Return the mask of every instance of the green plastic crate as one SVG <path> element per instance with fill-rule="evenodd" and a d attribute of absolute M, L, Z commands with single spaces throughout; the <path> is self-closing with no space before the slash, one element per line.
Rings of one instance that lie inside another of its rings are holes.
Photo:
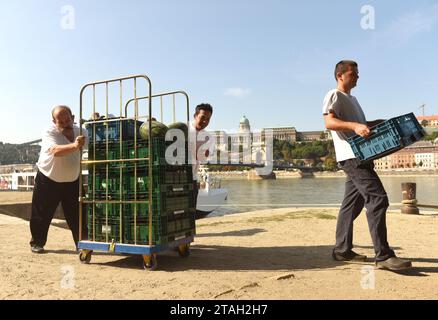
<path fill-rule="evenodd" d="M 108 144 L 103 142 L 99 143 L 95 143 L 89 144 L 88 153 L 88 160 L 113 160 L 124 159 L 127 152 L 127 142 L 121 142 L 123 143 L 115 142 L 108 142 Z M 99 166 L 103 166 L 100 163 Z"/>
<path fill-rule="evenodd" d="M 88 227 L 88 239 L 92 241 L 101 242 L 112 242 L 114 239 L 114 242 L 120 243 L 124 242 L 123 232 L 120 238 L 120 220 L 114 219 L 108 219 L 108 224 L 105 219 L 96 219 L 94 222 L 94 228 L 92 221 L 89 220 Z"/>
<path fill-rule="evenodd" d="M 178 187 L 174 186 L 171 190 L 164 188 L 153 193 L 152 202 L 153 215 L 166 216 L 177 216 L 178 214 L 182 214 L 192 212 L 195 210 L 195 203 L 194 198 L 193 185 L 183 185 Z M 148 218 L 149 214 L 149 207 L 147 203 L 143 203 L 139 204 L 126 204 L 124 211 L 126 216 L 130 216 L 134 217 L 135 209 L 137 210 L 137 217 L 144 218 Z M 143 199 L 137 199 L 147 201 L 148 197 Z"/>
<path fill-rule="evenodd" d="M 145 158 L 149 157 L 149 140 L 139 140 L 136 145 L 134 141 L 127 142 L 126 147 L 126 154 L 124 155 L 126 159 Z M 152 164 L 160 164 L 161 160 L 165 158 L 165 151 L 168 144 L 163 138 L 152 138 Z M 148 160 L 141 160 L 134 162 L 126 162 L 126 167 L 134 167 L 135 165 L 138 167 L 148 167 Z"/>
<path fill-rule="evenodd" d="M 124 231 L 125 239 L 126 243 L 131 244 L 144 244 L 149 243 L 149 226 L 148 221 L 144 220 L 137 220 L 137 224 L 134 224 L 134 220 L 126 220 L 124 226 Z M 160 217 L 153 220 L 152 229 L 152 238 L 153 244 L 161 244 L 161 239 L 163 235 L 167 233 L 167 224 L 161 221 Z M 134 240 L 137 239 L 137 241 Z"/>
<path fill-rule="evenodd" d="M 188 220 L 184 222 L 171 221 L 169 222 L 162 221 L 158 222 L 153 222 L 152 233 L 152 244 L 156 245 L 159 244 L 165 244 L 175 240 L 175 239 L 192 235 L 195 235 L 194 218 L 192 222 Z M 134 226 L 133 222 L 124 224 L 124 230 L 125 242 L 129 244 L 148 245 L 149 243 L 149 225 L 147 221 L 139 222 Z M 182 226 L 189 226 L 189 227 L 182 229 Z M 136 235 L 134 232 L 136 229 Z"/>
<path fill-rule="evenodd" d="M 137 178 L 133 169 L 125 168 L 110 168 L 108 171 L 108 178 L 105 170 L 93 172 L 90 172 L 88 179 L 88 192 L 87 194 L 88 198 L 93 198 L 93 191 L 95 199 L 106 199 L 107 190 L 108 188 L 108 200 L 121 200 L 130 198 L 129 194 L 133 192 L 137 186 L 137 192 L 144 194 L 148 192 L 147 187 L 148 178 L 143 171 L 137 171 Z M 122 174 L 122 178 L 120 178 L 120 171 Z M 93 177 L 94 175 L 95 182 L 93 182 Z"/>
<path fill-rule="evenodd" d="M 88 220 L 88 221 L 92 221 L 93 217 L 93 208 L 94 210 L 94 218 L 97 219 L 106 219 L 107 211 L 108 213 L 108 218 L 111 219 L 120 219 L 121 215 L 123 211 L 123 205 L 121 208 L 120 204 L 108 203 L 110 204 L 104 203 L 96 203 L 92 204 L 87 204 Z"/>

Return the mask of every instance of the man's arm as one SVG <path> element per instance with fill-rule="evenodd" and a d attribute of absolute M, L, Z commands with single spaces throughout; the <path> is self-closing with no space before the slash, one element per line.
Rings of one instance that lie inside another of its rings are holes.
<path fill-rule="evenodd" d="M 49 153 L 53 154 L 56 157 L 61 157 L 76 151 L 80 149 L 84 144 L 85 140 L 84 136 L 78 136 L 73 143 L 72 143 L 65 145 L 55 145 L 50 148 L 49 149 Z"/>
<path fill-rule="evenodd" d="M 369 135 L 370 134 L 370 130 L 367 125 L 361 124 L 362 123 L 344 121 L 337 118 L 336 117 L 334 113 L 329 113 L 325 115 L 324 114 L 325 125 L 327 129 L 337 131 L 353 131 L 357 134 L 363 137 L 365 137 Z"/>

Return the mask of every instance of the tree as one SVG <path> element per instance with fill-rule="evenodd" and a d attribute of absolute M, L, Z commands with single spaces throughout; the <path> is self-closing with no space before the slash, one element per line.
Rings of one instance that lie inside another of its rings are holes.
<path fill-rule="evenodd" d="M 4 144 L 0 144 L 0 163 L 5 164 L 3 165 L 12 164 L 29 163 L 33 163 L 37 162 L 39 155 L 40 150 L 40 146 L 36 145 L 28 145 Z"/>
<path fill-rule="evenodd" d="M 277 139 L 274 139 L 273 142 L 273 159 L 275 160 L 279 160 L 283 159 L 283 155 L 281 151 L 282 149 L 282 142 Z"/>
<path fill-rule="evenodd" d="M 321 132 L 320 137 L 321 140 L 325 140 L 326 139 L 326 135 L 325 132 Z"/>
<path fill-rule="evenodd" d="M 436 131 L 430 134 L 425 136 L 424 139 L 424 140 L 428 141 L 432 141 L 436 139 L 437 137 L 438 139 L 438 131 Z"/>
<path fill-rule="evenodd" d="M 322 159 L 316 158 L 312 160 L 312 162 L 311 166 L 315 168 L 318 167 L 322 169 L 323 162 L 320 160 Z"/>
<path fill-rule="evenodd" d="M 292 159 L 291 154 L 291 152 L 290 147 L 285 144 L 284 144 L 282 149 L 281 152 L 283 156 L 283 159 L 287 161 L 290 161 Z"/>
<path fill-rule="evenodd" d="M 301 159 L 313 160 L 312 163 L 317 164 L 321 163 L 320 159 L 323 157 L 329 157 L 333 159 L 335 158 L 335 151 L 333 141 L 330 140 L 322 141 L 298 142 L 292 143 L 288 141 L 281 141 L 274 138 L 273 154 L 274 160 L 278 161 L 291 162 L 294 160 Z M 333 171 L 336 167 L 336 164 L 329 166 Z"/>
<path fill-rule="evenodd" d="M 327 157 L 324 162 L 324 166 L 326 170 L 332 171 L 336 171 L 337 169 L 337 164 L 336 160 L 332 157 Z"/>

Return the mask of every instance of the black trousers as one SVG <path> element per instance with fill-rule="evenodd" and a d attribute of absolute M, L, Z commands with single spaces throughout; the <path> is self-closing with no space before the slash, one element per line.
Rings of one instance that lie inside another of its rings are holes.
<path fill-rule="evenodd" d="M 337 221 L 335 252 L 342 253 L 353 249 L 353 222 L 365 206 L 369 229 L 373 243 L 376 261 L 385 260 L 391 257 L 395 256 L 394 251 L 390 249 L 387 239 L 386 212 L 389 205 L 388 197 L 380 179 L 374 169 L 374 165 L 373 161 L 362 164 L 356 159 L 350 159 L 345 161 L 341 161 L 338 165 L 347 175 L 347 179 L 345 185 L 345 195 L 339 213 Z"/>
<path fill-rule="evenodd" d="M 197 203 L 197 199 L 199 191 L 199 182 L 196 180 L 193 181 L 194 189 L 194 203 L 196 209 Z"/>
<path fill-rule="evenodd" d="M 32 238 L 29 244 L 43 246 L 46 244 L 49 227 L 57 207 L 61 201 L 66 221 L 72 233 L 75 244 L 77 245 L 79 238 L 79 179 L 73 182 L 59 183 L 52 180 L 38 171 L 35 181 L 34 189 L 32 199 L 32 207 L 30 223 L 30 229 Z"/>

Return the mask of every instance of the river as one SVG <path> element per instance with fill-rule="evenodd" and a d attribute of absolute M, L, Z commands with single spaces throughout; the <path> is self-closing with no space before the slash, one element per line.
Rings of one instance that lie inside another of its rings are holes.
<path fill-rule="evenodd" d="M 271 180 L 222 180 L 222 188 L 228 189 L 229 193 L 226 203 L 210 215 L 214 216 L 273 208 L 309 206 L 317 206 L 338 207 L 343 200 L 345 177 L 334 177 L 332 178 L 283 179 Z M 420 203 L 438 205 L 438 176 L 434 176 L 401 177 L 388 177 L 382 176 L 381 179 L 388 194 L 391 205 L 390 209 L 395 209 L 401 206 L 393 205 L 402 201 L 401 183 L 405 182 L 413 182 L 417 184 L 417 198 Z"/>

